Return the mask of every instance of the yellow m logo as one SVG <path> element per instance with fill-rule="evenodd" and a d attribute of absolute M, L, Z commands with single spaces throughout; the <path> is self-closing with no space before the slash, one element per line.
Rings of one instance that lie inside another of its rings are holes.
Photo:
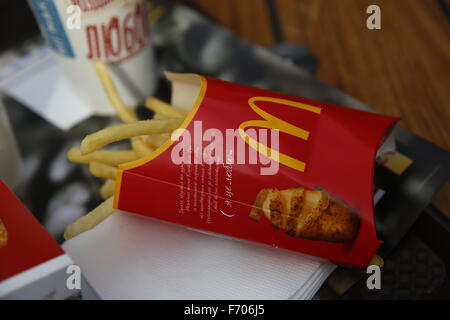
<path fill-rule="evenodd" d="M 315 113 L 320 115 L 322 108 L 284 99 L 268 97 L 251 97 L 248 101 L 250 107 L 260 116 L 266 120 L 252 120 L 241 123 L 239 127 L 239 133 L 242 139 L 252 148 L 270 158 L 296 170 L 304 172 L 306 164 L 305 162 L 298 160 L 271 148 L 255 140 L 244 131 L 249 127 L 255 127 L 278 130 L 307 141 L 309 137 L 309 131 L 302 129 L 276 117 L 258 107 L 255 102 L 271 102 L 297 108 Z"/>

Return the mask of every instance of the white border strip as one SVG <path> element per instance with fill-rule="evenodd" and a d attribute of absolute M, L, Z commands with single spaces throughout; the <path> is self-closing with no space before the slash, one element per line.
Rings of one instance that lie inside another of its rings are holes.
<path fill-rule="evenodd" d="M 0 283 L 0 297 L 5 296 L 26 286 L 63 268 L 69 265 L 73 265 L 73 261 L 67 254 L 63 254 L 59 256 L 38 265 L 32 268 L 22 272 Z"/>

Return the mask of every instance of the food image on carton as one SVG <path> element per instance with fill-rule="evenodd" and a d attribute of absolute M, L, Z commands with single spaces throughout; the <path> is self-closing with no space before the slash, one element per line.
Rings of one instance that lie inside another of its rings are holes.
<path fill-rule="evenodd" d="M 359 217 L 353 210 L 343 203 L 335 199 L 322 190 L 307 190 L 301 187 L 282 190 L 274 189 L 264 189 L 259 192 L 257 196 L 249 217 L 259 222 L 263 214 L 271 223 L 273 227 L 285 231 L 286 234 L 293 237 L 298 237 L 309 240 L 340 242 L 345 242 L 352 241 L 356 236 L 359 229 Z"/>

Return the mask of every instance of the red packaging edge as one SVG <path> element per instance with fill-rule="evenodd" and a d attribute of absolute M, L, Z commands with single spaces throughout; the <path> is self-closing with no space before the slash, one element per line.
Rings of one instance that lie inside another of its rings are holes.
<path fill-rule="evenodd" d="M 117 178 L 117 184 L 115 194 L 114 204 L 115 208 L 120 209 L 119 202 L 119 198 L 122 182 L 123 172 L 140 166 L 148 163 L 160 155 L 175 143 L 171 141 L 168 141 L 157 149 L 154 154 L 136 161 L 122 165 L 119 168 Z M 197 75 L 201 80 L 201 87 L 200 92 L 192 109 L 180 127 L 180 128 L 185 129 L 188 127 L 197 114 L 198 110 L 204 99 L 207 88 L 207 80 L 202 76 Z M 340 261 L 339 259 L 333 261 L 344 264 L 354 265 L 360 267 L 369 263 L 370 258 L 365 257 L 366 262 L 361 264 L 362 263 L 354 264 Z M 376 238 L 376 231 L 373 217 L 370 219 L 372 232 L 374 232 Z M 370 168 L 370 174 L 373 181 L 374 162 L 373 162 Z M 391 118 L 391 126 L 399 119 L 395 118 Z M 215 232 L 208 229 L 198 228 L 208 232 Z M 379 146 L 383 137 L 379 137 L 378 146 Z M 373 195 L 373 183 L 370 187 Z M 381 243 L 378 240 L 377 250 Z M 311 100 L 300 98 L 307 102 Z M 326 257 L 326 255 L 322 254 L 318 256 Z M 209 81 L 217 81 L 213 79 L 209 79 Z M 300 250 L 296 250 L 304 253 L 306 252 Z M 375 158 L 375 152 L 372 157 Z M 333 105 L 326 104 L 325 105 L 331 106 Z M 193 227 L 188 225 L 187 225 L 187 227 Z M 248 238 L 243 240 L 249 240 Z M 312 254 L 307 252 L 306 253 Z"/>

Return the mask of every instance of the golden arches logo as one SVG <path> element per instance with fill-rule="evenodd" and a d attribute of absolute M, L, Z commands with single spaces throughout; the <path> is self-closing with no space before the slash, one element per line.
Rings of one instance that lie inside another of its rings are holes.
<path fill-rule="evenodd" d="M 248 127 L 256 127 L 277 130 L 299 138 L 305 141 L 309 139 L 310 132 L 308 131 L 293 125 L 263 110 L 257 106 L 256 102 L 270 102 L 297 108 L 317 114 L 321 113 L 322 108 L 306 104 L 284 99 L 269 97 L 253 97 L 248 100 L 249 106 L 260 116 L 266 120 L 252 120 L 243 122 L 239 127 L 239 134 L 244 141 L 252 148 L 270 158 L 289 167 L 301 172 L 305 172 L 306 163 L 275 150 L 257 141 L 248 135 L 245 131 Z"/>

